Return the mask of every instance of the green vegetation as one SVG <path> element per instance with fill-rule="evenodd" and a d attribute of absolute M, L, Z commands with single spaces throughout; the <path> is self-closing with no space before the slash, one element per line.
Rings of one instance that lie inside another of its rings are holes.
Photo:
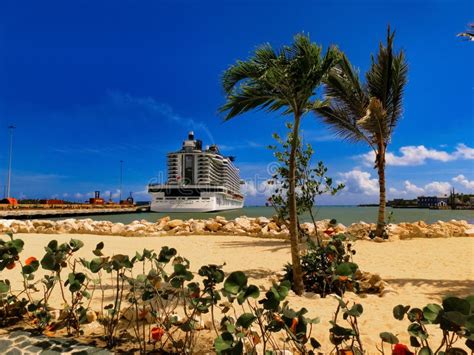
<path fill-rule="evenodd" d="M 326 88 L 325 93 L 328 101 L 323 104 L 315 105 L 314 112 L 333 128 L 335 133 L 345 139 L 355 142 L 365 141 L 373 151 L 375 156 L 375 167 L 378 173 L 380 191 L 379 210 L 375 235 L 382 236 L 384 231 L 385 219 L 386 190 L 385 185 L 385 157 L 387 148 L 394 130 L 402 114 L 402 97 L 407 80 L 408 68 L 403 50 L 394 54 L 393 43 L 395 34 L 388 27 L 386 45 L 380 44 L 379 51 L 376 57 L 372 57 L 372 63 L 365 76 L 366 84 L 361 83 L 358 72 L 344 54 L 338 66 L 332 70 L 330 74 L 325 80 Z"/>
<path fill-rule="evenodd" d="M 299 134 L 301 119 L 316 103 L 315 94 L 322 81 L 339 60 L 340 54 L 336 48 L 329 48 L 324 56 L 321 56 L 322 51 L 321 47 L 311 42 L 309 36 L 300 34 L 294 37 L 294 42 L 289 46 L 285 46 L 279 50 L 275 50 L 268 44 L 262 46 L 256 50 L 253 57 L 245 61 L 238 61 L 225 72 L 222 79 L 222 85 L 226 94 L 226 102 L 219 110 L 225 114 L 225 120 L 232 119 L 236 116 L 255 109 L 264 109 L 270 112 L 280 111 L 285 115 L 293 115 L 292 132 L 289 138 L 290 150 L 288 160 L 288 176 L 289 228 L 291 240 L 291 251 L 296 293 L 301 294 L 304 288 L 299 257 L 298 236 L 296 189 L 296 178 L 297 150 L 299 143 Z"/>
<path fill-rule="evenodd" d="M 103 326 L 103 339 L 108 348 L 119 349 L 124 342 L 134 343 L 142 354 L 156 351 L 186 354 L 194 353 L 198 342 L 202 328 L 201 314 L 209 314 L 211 324 L 208 328 L 214 335 L 213 350 L 218 354 L 254 354 L 263 349 L 263 354 L 271 354 L 278 350 L 291 349 L 302 354 L 316 354 L 321 345 L 312 335 L 313 326 L 319 323 L 319 318 L 307 318 L 307 309 L 292 310 L 287 300 L 291 286 L 288 280 L 273 284 L 261 296 L 261 288 L 248 283 L 248 275 L 240 271 L 233 271 L 226 277 L 221 265 L 204 265 L 198 270 L 199 280 L 190 270 L 190 262 L 172 248 L 162 247 L 159 253 L 146 249 L 132 256 L 118 254 L 111 256 L 103 255 L 104 243 L 99 243 L 93 251 L 91 259 L 76 258 L 75 253 L 83 247 L 82 242 L 72 239 L 67 243 L 59 244 L 54 240 L 49 242 L 41 259 L 31 256 L 22 262 L 23 241 L 10 235 L 7 240 L 0 239 L 0 271 L 18 266 L 24 281 L 22 290 L 14 291 L 7 279 L 0 280 L 0 326 L 7 327 L 22 321 L 32 328 L 52 336 L 62 328 L 72 335 L 84 334 L 84 324 L 91 322 L 91 300 L 99 300 L 102 309 L 96 320 Z M 393 316 L 401 321 L 406 315 L 410 323 L 407 330 L 410 337 L 410 346 L 419 354 L 468 354 L 456 345 L 461 340 L 465 340 L 465 345 L 474 351 L 474 295 L 464 298 L 446 297 L 441 305 L 429 304 L 422 308 L 399 305 L 393 308 Z M 353 250 L 339 237 L 334 237 L 326 244 L 327 252 L 314 252 L 316 270 L 320 269 L 325 276 L 333 275 L 321 282 L 320 274 L 313 274 L 313 292 L 337 293 L 338 305 L 330 324 L 329 338 L 337 354 L 365 354 L 358 319 L 363 315 L 363 305 L 356 303 L 350 304 L 344 298 L 345 290 L 357 288 L 351 278 L 358 267 L 349 260 Z M 413 354 L 406 345 L 399 343 L 398 335 L 382 331 L 380 353 L 384 354 L 384 346 L 390 345 L 392 354 Z M 53 317 L 54 309 L 49 301 L 53 289 L 58 289 L 63 299 L 59 317 Z M 436 345 L 431 342 L 427 325 L 438 325 L 443 335 L 441 343 Z M 41 268 L 45 274 L 37 280 L 35 273 Z M 337 266 L 325 274 L 324 265 Z M 337 263 L 329 263 L 323 258 L 337 259 Z M 68 275 L 66 280 L 61 278 L 64 274 Z"/>

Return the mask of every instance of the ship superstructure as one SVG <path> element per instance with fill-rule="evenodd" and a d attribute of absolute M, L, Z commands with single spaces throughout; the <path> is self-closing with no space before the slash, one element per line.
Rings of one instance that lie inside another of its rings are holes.
<path fill-rule="evenodd" d="M 242 208 L 244 199 L 240 191 L 240 183 L 239 171 L 234 164 L 234 158 L 222 155 L 216 145 L 212 145 L 203 149 L 202 140 L 195 140 L 193 132 L 189 132 L 188 139 L 184 141 L 181 150 L 167 154 L 167 182 L 163 184 L 152 184 L 148 185 L 148 191 L 151 196 L 151 210 L 158 212 L 206 212 Z"/>

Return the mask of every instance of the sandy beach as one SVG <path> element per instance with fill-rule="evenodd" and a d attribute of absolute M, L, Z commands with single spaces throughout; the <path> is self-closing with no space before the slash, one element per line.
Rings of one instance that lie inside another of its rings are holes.
<path fill-rule="evenodd" d="M 399 336 L 401 342 L 408 343 L 406 328 L 409 322 L 395 320 L 392 316 L 392 309 L 395 305 L 400 304 L 422 307 L 428 303 L 440 303 L 443 296 L 450 295 L 464 296 L 474 293 L 474 238 L 460 238 L 415 239 L 376 243 L 362 240 L 355 243 L 356 254 L 354 259 L 362 270 L 378 274 L 395 290 L 381 297 L 374 295 L 360 297 L 351 293 L 346 293 L 346 298 L 361 303 L 364 307 L 364 313 L 360 321 L 361 332 L 369 354 L 377 353 L 375 345 L 380 344 L 379 333 L 383 331 L 390 331 Z M 145 248 L 157 250 L 166 245 L 177 249 L 179 254 L 191 260 L 191 271 L 196 271 L 201 265 L 213 263 L 218 264 L 226 263 L 224 270 L 228 272 L 239 270 L 245 271 L 251 278 L 251 282 L 267 288 L 277 272 L 281 271 L 283 265 L 290 260 L 289 243 L 283 240 L 217 235 L 128 238 L 115 236 L 76 235 L 17 234 L 16 237 L 25 240 L 25 248 L 22 254 L 25 258 L 32 255 L 42 258 L 44 245 L 53 238 L 63 243 L 71 238 L 81 239 L 85 245 L 76 256 L 90 258 L 95 245 L 101 241 L 105 243 L 104 253 L 108 255 L 121 253 L 130 255 Z M 290 295 L 289 300 L 293 308 L 307 307 L 310 316 L 319 316 L 322 322 L 314 328 L 313 335 L 323 343 L 323 351 L 327 352 L 332 348 L 328 338 L 329 323 L 338 304 L 333 297 L 321 298 L 308 295 L 301 297 Z M 20 285 L 21 279 L 17 269 L 2 271 L 2 278 L 9 278 L 14 285 Z M 432 326 L 430 330 L 435 343 L 439 335 Z M 59 295 L 54 295 L 52 303 L 60 303 Z"/>

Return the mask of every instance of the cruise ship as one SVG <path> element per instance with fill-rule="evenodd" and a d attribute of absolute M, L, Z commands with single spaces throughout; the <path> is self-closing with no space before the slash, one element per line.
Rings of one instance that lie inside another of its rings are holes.
<path fill-rule="evenodd" d="M 207 212 L 243 208 L 244 198 L 240 191 L 241 183 L 238 170 L 234 164 L 234 157 L 223 156 L 216 145 L 207 146 L 203 150 L 202 141 L 194 138 L 194 132 L 189 132 L 188 139 L 184 141 L 181 150 L 167 154 L 167 182 L 163 184 L 148 184 L 148 192 L 151 196 L 151 211 L 158 212 Z"/>

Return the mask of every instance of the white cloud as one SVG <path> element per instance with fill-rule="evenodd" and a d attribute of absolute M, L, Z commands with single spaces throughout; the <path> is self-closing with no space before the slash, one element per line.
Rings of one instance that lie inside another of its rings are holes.
<path fill-rule="evenodd" d="M 457 145 L 455 155 L 460 159 L 473 160 L 474 158 L 474 148 L 471 148 L 467 146 L 464 144 L 461 143 Z"/>
<path fill-rule="evenodd" d="M 425 193 L 431 193 L 437 195 L 448 195 L 451 188 L 451 184 L 448 182 L 439 182 L 435 181 L 428 184 L 424 186 Z"/>
<path fill-rule="evenodd" d="M 465 176 L 461 174 L 453 178 L 452 181 L 459 183 L 461 185 L 469 190 L 474 190 L 474 180 L 468 180 Z"/>
<path fill-rule="evenodd" d="M 425 195 L 434 195 L 441 196 L 449 194 L 452 185 L 448 182 L 444 182 L 434 181 L 426 184 L 422 187 L 417 185 L 405 179 L 403 189 L 390 188 L 389 191 L 393 198 L 397 198 L 403 196 L 403 197 L 412 198 Z"/>
<path fill-rule="evenodd" d="M 446 162 L 457 160 L 470 160 L 474 159 L 474 148 L 467 147 L 465 144 L 459 143 L 454 151 L 450 153 L 446 151 L 428 148 L 423 145 L 415 146 L 404 146 L 399 149 L 399 155 L 389 152 L 386 153 L 386 162 L 387 166 L 416 166 L 425 164 L 427 160 Z M 366 166 L 373 166 L 375 158 L 374 151 L 369 152 L 357 157 L 358 158 L 362 157 Z"/>
<path fill-rule="evenodd" d="M 378 180 L 371 178 L 371 174 L 357 169 L 355 169 L 348 172 L 340 173 L 341 179 L 338 183 L 344 183 L 345 187 L 344 192 L 359 194 L 370 195 L 376 195 L 379 191 L 379 187 Z"/>
<path fill-rule="evenodd" d="M 405 192 L 409 194 L 420 195 L 424 193 L 424 189 L 420 187 L 419 187 L 407 180 L 405 181 L 404 182 Z"/>
<path fill-rule="evenodd" d="M 256 196 L 257 194 L 257 189 L 254 182 L 252 181 L 246 181 L 245 184 L 242 185 L 241 188 L 242 193 L 246 196 Z"/>

